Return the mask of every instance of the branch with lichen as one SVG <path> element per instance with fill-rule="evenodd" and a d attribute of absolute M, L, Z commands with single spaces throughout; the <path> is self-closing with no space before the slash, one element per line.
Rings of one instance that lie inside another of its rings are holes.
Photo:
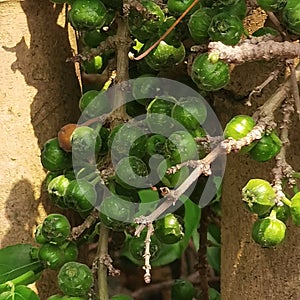
<path fill-rule="evenodd" d="M 272 40 L 256 42 L 258 41 L 255 39 L 249 39 L 251 40 L 246 40 L 235 46 L 229 46 L 224 44 L 220 42 L 210 42 L 208 45 L 208 53 L 216 53 L 219 57 L 219 59 L 228 63 L 241 64 L 252 61 L 259 60 L 271 60 L 276 58 L 283 59 L 290 59 L 300 57 L 300 44 L 286 41 L 284 42 L 277 42 Z"/>
<path fill-rule="evenodd" d="M 145 263 L 143 267 L 144 271 L 145 269 L 144 279 L 145 283 L 150 283 L 151 281 L 151 272 L 150 274 L 151 266 L 150 261 L 151 255 L 150 251 L 151 239 L 151 235 L 152 235 L 154 231 L 153 224 L 151 223 L 146 227 L 148 227 L 146 236 L 145 241 L 145 250 L 144 255 Z"/>
<path fill-rule="evenodd" d="M 217 157 L 237 151 L 243 147 L 248 145 L 255 140 L 260 139 L 264 134 L 266 130 L 274 128 L 276 125 L 274 121 L 274 112 L 281 106 L 283 101 L 289 96 L 289 91 L 291 83 L 289 77 L 284 84 L 281 85 L 275 92 L 256 112 L 252 117 L 258 122 L 247 136 L 239 140 L 229 139 L 224 140 L 217 146 L 203 159 L 194 161 L 190 161 L 187 163 L 195 169 L 191 173 L 177 189 L 171 190 L 164 188 L 164 200 L 162 204 L 155 209 L 152 213 L 147 216 L 141 216 L 135 219 L 135 221 L 138 225 L 135 232 L 135 236 L 139 236 L 143 229 L 155 220 L 170 207 L 175 204 L 178 199 L 198 178 L 201 174 L 210 175 L 211 173 L 210 168 L 211 164 Z M 300 72 L 296 72 L 297 78 L 300 78 Z"/>
<path fill-rule="evenodd" d="M 281 131 L 280 138 L 282 142 L 282 146 L 280 151 L 276 157 L 276 166 L 272 170 L 274 178 L 273 183 L 273 188 L 276 194 L 276 202 L 278 206 L 284 205 L 282 202 L 287 203 L 285 194 L 282 189 L 282 184 L 283 178 L 287 178 L 290 185 L 295 185 L 295 180 L 292 175 L 294 172 L 292 167 L 287 163 L 286 158 L 286 149 L 290 144 L 288 136 L 289 131 L 290 119 L 291 115 L 294 111 L 292 100 L 288 99 L 283 107 L 283 118 L 281 127 Z"/>

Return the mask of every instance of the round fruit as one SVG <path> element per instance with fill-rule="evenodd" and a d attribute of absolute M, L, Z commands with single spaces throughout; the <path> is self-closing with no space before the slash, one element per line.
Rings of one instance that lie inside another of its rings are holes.
<path fill-rule="evenodd" d="M 101 42 L 105 40 L 108 36 L 105 32 L 98 29 L 94 29 L 96 30 L 84 31 L 82 34 L 82 40 L 83 44 L 84 44 L 90 48 L 94 48 L 98 47 Z"/>
<path fill-rule="evenodd" d="M 140 103 L 144 105 L 148 103 L 155 95 L 159 86 L 159 78 L 155 77 L 154 75 L 148 74 L 144 74 L 133 80 L 132 85 L 132 94 L 135 100 Z"/>
<path fill-rule="evenodd" d="M 70 142 L 71 136 L 74 130 L 76 129 L 77 125 L 78 124 L 68 124 L 64 126 L 63 126 L 58 133 L 58 139 L 59 145 L 63 150 L 67 152 L 71 152 L 72 147 Z"/>
<path fill-rule="evenodd" d="M 66 208 L 68 207 L 65 202 L 64 200 L 64 196 L 66 192 L 66 190 L 70 182 L 70 178 L 69 180 L 65 175 L 60 175 L 52 179 L 48 185 L 47 189 L 50 200 L 56 205 L 62 208 Z"/>
<path fill-rule="evenodd" d="M 79 101 L 79 106 L 80 110 L 82 113 L 82 118 L 87 119 L 91 119 L 97 117 L 99 117 L 104 114 L 108 113 L 111 109 L 111 105 L 106 93 L 100 92 L 96 90 L 89 90 L 82 95 Z"/>
<path fill-rule="evenodd" d="M 257 37 L 263 36 L 267 34 L 270 34 L 274 36 L 279 36 L 280 34 L 277 30 L 271 27 L 264 27 L 260 28 L 254 32 L 253 31 L 252 36 Z"/>
<path fill-rule="evenodd" d="M 234 15 L 238 17 L 242 20 L 246 15 L 247 13 L 247 5 L 245 0 L 235 0 L 234 2 L 236 3 L 232 4 L 231 4 L 218 7 L 219 14 L 220 13 L 226 13 L 229 15 Z"/>
<path fill-rule="evenodd" d="M 165 17 L 163 12 L 157 4 L 152 1 L 148 0 L 142 0 L 141 3 L 146 10 L 146 12 L 142 13 L 134 9 L 130 10 L 128 21 L 131 34 L 141 42 L 144 42 L 153 37 L 157 35 L 158 29 L 161 25 Z"/>
<path fill-rule="evenodd" d="M 147 124 L 151 131 L 151 133 L 155 133 L 164 135 L 168 136 L 173 130 L 175 126 L 174 122 L 171 117 L 172 109 L 176 101 L 176 98 L 169 97 L 166 99 L 162 99 L 157 97 L 153 99 L 150 103 L 147 108 L 147 115 L 146 120 Z"/>
<path fill-rule="evenodd" d="M 276 218 L 281 221 L 285 223 L 291 214 L 290 211 L 290 207 L 284 204 L 283 206 L 274 206 L 271 212 L 272 214 L 273 210 L 276 214 Z"/>
<path fill-rule="evenodd" d="M 121 159 L 118 163 L 115 168 L 116 178 L 116 182 L 128 189 L 146 188 L 148 179 L 148 170 L 146 165 L 140 158 L 133 156 L 128 156 L 130 157 L 125 157 Z"/>
<path fill-rule="evenodd" d="M 206 106 L 204 102 L 201 98 L 191 97 L 184 98 L 180 98 L 178 102 L 173 106 L 171 117 L 183 125 L 186 129 L 191 130 L 196 130 L 199 126 L 205 122 L 207 114 Z"/>
<path fill-rule="evenodd" d="M 86 30 L 91 30 L 100 28 L 104 25 L 106 17 L 106 12 L 107 14 L 106 8 L 103 3 L 99 0 L 75 0 L 72 4 L 69 13 L 69 19 L 73 27 L 77 30 L 83 31 Z"/>
<path fill-rule="evenodd" d="M 172 244 L 176 243 L 182 239 L 184 235 L 183 229 L 178 219 L 174 214 L 169 213 L 162 218 L 156 221 L 154 228 L 155 228 L 155 234 L 159 241 L 166 244 Z"/>
<path fill-rule="evenodd" d="M 168 0 L 167 5 L 168 9 L 171 14 L 176 14 L 180 15 L 195 1 L 193 0 Z M 195 6 L 197 7 L 195 8 L 195 7 L 191 10 L 194 11 L 198 8 L 199 8 L 199 4 Z"/>
<path fill-rule="evenodd" d="M 260 179 L 251 179 L 242 190 L 242 199 L 245 203 L 247 208 L 253 213 L 255 213 L 259 216 L 263 216 L 269 212 L 274 207 L 275 203 L 276 194 L 270 183 L 264 180 Z"/>
<path fill-rule="evenodd" d="M 195 293 L 195 290 L 193 284 L 189 281 L 178 279 L 176 279 L 173 284 L 171 288 L 171 299 L 174 300 L 192 300 Z"/>
<path fill-rule="evenodd" d="M 77 297 L 86 296 L 90 290 L 93 284 L 93 275 L 91 269 L 87 265 L 76 262 L 66 262 L 62 267 L 59 272 L 58 277 L 58 283 L 59 287 L 66 295 L 73 296 Z"/>
<path fill-rule="evenodd" d="M 116 231 L 123 231 L 126 225 L 132 221 L 132 216 L 134 212 L 131 207 L 131 203 L 124 198 L 126 197 L 116 196 L 118 195 L 113 195 L 104 199 L 101 204 L 99 209 L 100 213 L 100 219 L 107 227 L 112 229 Z"/>
<path fill-rule="evenodd" d="M 252 231 L 252 237 L 256 243 L 260 244 L 263 247 L 272 247 L 276 246 L 281 243 L 284 239 L 285 237 L 286 225 L 281 221 L 271 216 L 263 219 L 259 219 L 253 224 Z"/>
<path fill-rule="evenodd" d="M 197 56 L 192 65 L 191 76 L 192 79 L 199 89 L 206 91 L 214 91 L 218 90 L 222 88 L 228 84 L 230 80 L 229 65 L 221 61 L 213 62 L 210 59 L 208 53 L 204 53 L 198 56 Z"/>
<path fill-rule="evenodd" d="M 210 38 L 214 41 L 219 41 L 227 45 L 236 45 L 240 41 L 241 37 L 244 32 L 243 24 L 239 17 L 232 15 L 228 16 L 228 12 L 224 12 L 218 14 L 213 17 L 210 25 L 208 31 Z"/>
<path fill-rule="evenodd" d="M 36 229 L 35 232 L 35 241 L 40 244 L 44 244 L 49 242 L 49 241 L 42 233 L 42 224 L 39 224 Z"/>
<path fill-rule="evenodd" d="M 66 190 L 64 198 L 67 206 L 79 212 L 84 212 L 89 211 L 93 208 L 96 203 L 97 198 L 97 194 L 94 186 L 89 182 L 83 179 L 76 180 L 76 179 L 70 182 Z"/>
<path fill-rule="evenodd" d="M 44 263 L 45 267 L 51 269 L 56 270 L 60 268 L 65 262 L 65 258 L 63 250 L 57 245 L 55 244 L 50 243 L 46 243 L 41 246 L 38 253 L 39 259 Z"/>
<path fill-rule="evenodd" d="M 271 11 L 274 12 L 274 11 L 278 11 L 284 8 L 287 3 L 287 0 L 257 0 L 257 4 L 263 9 L 267 11 Z"/>
<path fill-rule="evenodd" d="M 145 247 L 145 245 L 146 231 L 143 231 L 139 237 L 134 237 L 130 239 L 128 247 L 131 254 L 136 260 L 140 261 L 144 261 Z M 161 249 L 161 245 L 156 236 L 152 234 L 151 238 L 150 247 L 150 261 L 155 260 L 158 256 Z"/>
<path fill-rule="evenodd" d="M 299 192 L 295 194 L 291 200 L 291 202 L 290 211 L 293 223 L 297 226 L 300 226 L 300 192 Z"/>
<path fill-rule="evenodd" d="M 255 122 L 253 118 L 247 115 L 237 115 L 228 122 L 224 130 L 224 136 L 227 140 L 227 138 L 232 138 L 236 140 L 238 140 L 246 136 L 252 130 L 255 125 Z M 242 152 L 247 152 L 249 151 L 255 146 L 256 142 L 252 142 L 251 144 L 242 148 Z"/>
<path fill-rule="evenodd" d="M 167 159 L 168 160 L 164 160 L 158 165 L 157 170 L 157 172 L 161 181 L 166 187 L 173 188 L 180 186 L 189 175 L 189 170 L 186 166 L 181 168 L 181 169 L 174 173 L 168 174 L 166 172 L 168 169 L 174 165 L 171 161 Z"/>
<path fill-rule="evenodd" d="M 119 160 L 125 157 L 131 156 L 135 156 L 140 158 L 144 156 L 146 152 L 145 145 L 147 141 L 147 137 L 141 128 L 131 124 L 122 124 L 118 126 L 112 130 L 108 139 L 108 144 L 111 149 L 111 154 L 113 159 Z"/>
<path fill-rule="evenodd" d="M 156 154 L 165 155 L 165 148 L 164 146 L 166 141 L 166 137 L 162 135 L 158 134 L 155 134 L 148 138 L 146 146 L 147 150 L 147 153 L 151 156 Z"/>
<path fill-rule="evenodd" d="M 158 71 L 180 63 L 184 60 L 185 56 L 185 49 L 184 44 L 180 42 L 178 46 L 170 45 L 172 44 L 167 44 L 166 41 L 161 41 L 158 46 L 149 53 L 145 58 L 146 63 L 154 70 Z M 151 40 L 145 44 L 145 49 L 148 49 L 155 41 Z"/>
<path fill-rule="evenodd" d="M 282 18 L 288 30 L 295 34 L 300 35 L 300 2 L 297 0 L 288 0 L 287 4 L 282 11 Z"/>
<path fill-rule="evenodd" d="M 255 160 L 260 162 L 264 162 L 269 160 L 276 156 L 280 151 L 282 145 L 281 141 L 274 131 L 270 135 L 266 134 L 259 140 L 256 144 L 249 152 L 251 158 Z"/>
<path fill-rule="evenodd" d="M 68 153 L 63 150 L 59 145 L 59 143 L 58 138 L 53 138 L 49 140 L 43 145 L 43 148 L 41 154 L 41 162 L 44 168 L 48 170 L 53 172 L 57 171 L 61 171 L 72 167 L 72 156 Z"/>
<path fill-rule="evenodd" d="M 71 242 L 64 248 L 63 249 L 65 258 L 65 262 L 76 261 L 78 256 L 78 248 L 76 244 L 77 243 Z"/>
<path fill-rule="evenodd" d="M 188 160 L 198 159 L 197 146 L 195 141 L 193 137 L 189 132 L 181 130 L 182 131 L 176 131 L 171 134 L 167 140 L 165 144 L 165 152 L 170 161 L 176 163 L 180 163 L 184 162 Z"/>
<path fill-rule="evenodd" d="M 64 215 L 58 214 L 49 214 L 44 220 L 42 224 L 42 233 L 45 238 L 52 242 L 56 243 L 60 243 L 64 242 L 71 232 L 71 226 L 68 220 Z"/>
<path fill-rule="evenodd" d="M 71 136 L 71 141 L 73 158 L 75 157 L 76 159 L 84 161 L 90 161 L 91 159 L 95 159 L 95 157 L 98 153 L 101 147 L 102 143 L 102 141 L 99 135 L 93 128 L 86 126 L 81 126 L 76 128 L 73 132 Z"/>
<path fill-rule="evenodd" d="M 205 41 L 209 39 L 208 29 L 210 25 L 214 12 L 212 9 L 208 8 L 205 7 L 198 10 L 193 13 L 190 17 L 188 23 L 188 28 L 191 36 L 194 42 L 200 44 L 204 43 Z"/>

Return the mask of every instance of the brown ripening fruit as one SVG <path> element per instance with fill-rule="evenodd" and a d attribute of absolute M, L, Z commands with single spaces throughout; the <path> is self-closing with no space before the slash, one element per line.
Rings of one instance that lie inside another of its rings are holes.
<path fill-rule="evenodd" d="M 74 124 L 70 123 L 62 127 L 58 133 L 58 138 L 59 144 L 62 149 L 67 152 L 71 152 L 71 148 L 72 148 L 70 140 L 70 138 L 74 130 L 76 129 L 77 125 L 78 124 Z"/>

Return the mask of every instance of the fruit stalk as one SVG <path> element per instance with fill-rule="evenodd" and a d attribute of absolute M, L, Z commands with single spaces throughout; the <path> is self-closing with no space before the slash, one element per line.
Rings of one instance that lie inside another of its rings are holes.
<path fill-rule="evenodd" d="M 283 42 L 276 42 L 272 40 L 267 41 L 263 41 L 256 43 L 251 42 L 251 40 L 246 40 L 239 45 L 233 46 L 224 45 L 223 43 L 219 42 L 210 42 L 208 45 L 208 49 L 210 53 L 217 53 L 220 59 L 228 63 L 241 64 L 252 61 L 257 60 L 270 60 L 276 58 L 284 59 L 288 59 L 295 58 L 300 56 L 300 44 L 296 43 L 292 43 L 287 41 Z M 299 75 L 298 80 L 299 82 Z"/>

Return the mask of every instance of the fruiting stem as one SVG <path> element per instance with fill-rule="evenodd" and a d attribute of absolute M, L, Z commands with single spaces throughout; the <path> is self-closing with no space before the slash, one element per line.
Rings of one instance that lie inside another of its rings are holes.
<path fill-rule="evenodd" d="M 97 254 L 96 256 L 99 262 L 98 267 L 98 289 L 99 299 L 102 300 L 108 300 L 109 298 L 108 292 L 107 275 L 107 268 L 103 261 L 104 257 L 108 256 L 108 245 L 109 229 L 102 223 L 100 223 L 99 237 L 98 244 Z"/>
<path fill-rule="evenodd" d="M 140 60 L 147 56 L 152 50 L 158 46 L 160 42 L 164 40 L 172 31 L 178 24 L 190 11 L 199 1 L 200 0 L 194 0 L 194 1 L 182 14 L 172 25 L 154 44 L 143 53 L 137 57 L 134 57 L 131 53 L 130 58 L 133 60 Z"/>

